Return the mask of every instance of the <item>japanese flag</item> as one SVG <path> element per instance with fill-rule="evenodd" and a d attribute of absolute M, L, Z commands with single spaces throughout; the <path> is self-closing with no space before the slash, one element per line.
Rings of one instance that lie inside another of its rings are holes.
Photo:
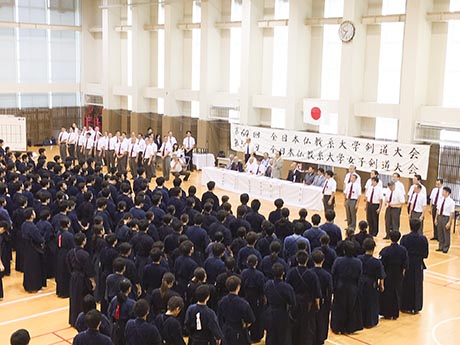
<path fill-rule="evenodd" d="M 304 113 L 304 123 L 320 126 L 318 125 L 327 125 L 329 122 L 331 116 L 329 115 L 334 113 L 337 114 L 338 110 L 338 101 L 325 100 L 321 99 L 304 99 L 303 109 Z"/>

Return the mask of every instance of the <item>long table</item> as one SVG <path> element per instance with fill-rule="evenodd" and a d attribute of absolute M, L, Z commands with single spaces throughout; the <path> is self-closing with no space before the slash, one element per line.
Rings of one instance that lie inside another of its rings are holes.
<path fill-rule="evenodd" d="M 319 187 L 309 186 L 299 183 L 295 183 L 283 180 L 275 179 L 262 176 L 256 176 L 245 173 L 212 167 L 206 167 L 202 169 L 202 185 L 206 185 L 210 181 L 215 181 L 217 187 L 226 190 L 238 193 L 248 193 L 252 198 L 255 197 L 271 201 L 273 201 L 278 198 L 282 198 L 286 204 L 293 206 L 306 208 L 312 210 L 323 211 L 322 196 L 322 189 Z"/>
<path fill-rule="evenodd" d="M 204 169 L 202 168 L 206 167 L 213 167 L 215 164 L 215 158 L 214 154 L 208 153 L 205 154 L 193 153 L 193 157 L 192 161 L 198 170 Z"/>

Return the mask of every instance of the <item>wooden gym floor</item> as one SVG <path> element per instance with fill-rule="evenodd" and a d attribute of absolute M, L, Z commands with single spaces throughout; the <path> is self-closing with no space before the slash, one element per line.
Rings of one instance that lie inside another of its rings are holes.
<path fill-rule="evenodd" d="M 424 307 L 421 313 L 417 315 L 402 314 L 398 320 L 394 321 L 381 319 L 379 325 L 372 329 L 366 329 L 350 336 L 329 334 L 329 338 L 326 344 L 339 345 L 355 345 L 364 344 L 381 345 L 432 344 L 441 345 L 457 344 L 460 337 L 460 227 L 457 222 L 456 233 L 452 235 L 452 245 L 448 255 L 436 252 L 437 242 L 430 240 L 430 253 L 426 263 L 424 286 Z M 4 345 L 9 344 L 9 335 L 20 327 L 28 329 L 32 338 L 31 345 L 71 344 L 76 331 L 68 326 L 68 300 L 58 298 L 55 294 L 55 284 L 53 280 L 48 280 L 48 287 L 35 294 L 26 293 L 22 286 L 22 274 L 13 270 L 11 276 L 3 278 L 5 297 L 0 303 L 0 344 Z M 343 197 L 341 194 L 337 200 L 336 210 L 337 214 L 336 223 L 343 229 L 345 225 L 345 215 Z M 199 196 L 206 189 L 201 186 L 201 172 L 195 172 L 189 181 L 183 183 L 185 191 L 191 183 L 197 187 Z M 377 245 L 376 254 L 390 242 L 382 240 L 384 231 L 383 216 L 380 216 L 380 234 L 376 239 Z M 230 196 L 230 201 L 235 208 L 239 203 L 239 194 L 217 189 L 218 196 L 226 195 Z M 261 212 L 266 216 L 274 208 L 271 201 L 262 200 Z M 427 214 L 425 222 L 425 234 L 428 238 L 432 237 L 431 217 Z M 408 215 L 403 211 L 402 222 L 402 233 L 408 233 Z M 364 204 L 359 207 L 358 220 L 365 219 Z M 292 220 L 297 217 L 298 208 L 290 207 Z M 53 156 L 52 152 L 47 152 L 49 157 Z M 314 213 L 310 210 L 309 217 Z"/>

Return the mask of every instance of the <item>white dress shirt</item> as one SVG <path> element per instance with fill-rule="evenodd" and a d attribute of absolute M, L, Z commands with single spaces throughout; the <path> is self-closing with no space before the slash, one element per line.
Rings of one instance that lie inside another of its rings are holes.
<path fill-rule="evenodd" d="M 245 144 L 244 149 L 244 154 L 246 154 L 253 155 L 251 154 L 255 153 L 255 146 L 251 143 L 247 144 Z"/>
<path fill-rule="evenodd" d="M 371 186 L 366 192 L 366 199 L 368 203 L 373 204 L 379 204 L 383 197 L 383 191 L 381 187 L 375 186 L 376 187 Z"/>
<path fill-rule="evenodd" d="M 61 144 L 63 144 L 67 142 L 69 135 L 70 134 L 66 131 L 62 132 L 61 131 L 58 137 L 58 142 Z"/>
<path fill-rule="evenodd" d="M 442 187 L 440 188 L 436 188 L 436 187 L 432 189 L 430 196 L 430 201 L 432 205 L 437 206 L 437 203 L 439 203 L 439 200 L 443 198 L 442 195 Z"/>
<path fill-rule="evenodd" d="M 411 206 L 411 210 L 415 211 L 413 212 L 418 212 L 420 213 L 424 211 L 424 207 L 426 206 L 426 194 L 422 194 L 422 192 L 418 193 L 413 193 L 411 198 L 410 200 Z"/>
<path fill-rule="evenodd" d="M 366 192 L 372 185 L 372 180 L 370 177 L 366 182 L 365 187 Z M 378 186 L 381 188 L 383 188 L 383 185 L 381 180 L 379 178 L 379 181 L 377 185 Z"/>
<path fill-rule="evenodd" d="M 385 199 L 387 206 L 394 207 L 395 205 L 402 204 L 400 205 L 405 204 L 405 197 L 401 190 L 395 188 L 395 190 L 394 191 L 388 190 Z"/>
<path fill-rule="evenodd" d="M 326 195 L 331 195 L 336 192 L 337 184 L 334 178 L 330 178 L 325 180 L 323 188 L 323 194 Z"/>
<path fill-rule="evenodd" d="M 251 174 L 255 174 L 257 170 L 258 166 L 257 162 L 255 160 L 253 163 L 249 163 L 249 160 L 246 166 L 246 172 Z"/>
<path fill-rule="evenodd" d="M 78 137 L 76 133 L 74 132 L 70 133 L 69 132 L 68 138 L 67 140 L 68 144 L 76 144 Z"/>
<path fill-rule="evenodd" d="M 167 141 L 171 146 L 172 147 L 176 142 L 177 144 L 177 141 L 175 137 L 173 136 L 169 137 L 169 135 Z"/>
<path fill-rule="evenodd" d="M 265 168 L 265 166 L 261 164 L 257 164 L 256 171 L 253 173 L 259 176 L 263 176 L 265 173 L 266 166 Z"/>
<path fill-rule="evenodd" d="M 190 136 L 191 137 L 185 137 L 183 140 L 183 146 L 188 150 L 192 148 L 196 143 L 194 138 Z"/>
<path fill-rule="evenodd" d="M 107 143 L 107 150 L 115 150 L 119 141 L 119 140 L 116 136 L 111 138 L 110 138 Z"/>
<path fill-rule="evenodd" d="M 137 156 L 139 152 L 139 145 L 136 143 L 129 143 L 128 150 L 128 157 L 133 158 L 137 157 Z"/>
<path fill-rule="evenodd" d="M 163 142 L 161 147 L 160 148 L 160 152 L 161 156 L 171 156 L 172 150 L 172 144 L 171 144 L 168 142 Z"/>
<path fill-rule="evenodd" d="M 357 200 L 361 194 L 361 186 L 356 180 L 354 183 L 350 182 L 346 184 L 346 187 L 344 192 L 345 196 L 346 199 L 355 200 Z"/>
<path fill-rule="evenodd" d="M 354 174 L 356 175 L 356 182 L 360 184 L 361 186 L 361 177 L 355 172 L 356 173 L 352 173 L 348 172 L 345 177 L 344 179 L 344 183 L 345 187 L 350 181 L 351 183 L 351 175 Z"/>
<path fill-rule="evenodd" d="M 85 149 L 92 149 L 94 145 L 94 141 L 93 141 L 92 137 L 88 137 L 90 138 L 85 138 L 84 143 Z"/>
<path fill-rule="evenodd" d="M 395 184 L 395 188 L 399 190 L 403 193 L 404 196 L 405 194 L 405 189 L 404 184 L 400 181 L 396 181 Z"/>
<path fill-rule="evenodd" d="M 156 154 L 157 150 L 157 147 L 155 143 L 152 143 L 147 145 L 145 150 L 144 153 L 144 159 L 149 159 Z"/>
<path fill-rule="evenodd" d="M 144 139 L 138 139 L 137 142 L 138 148 L 138 152 L 142 152 L 143 153 L 146 147 L 146 143 Z"/>
<path fill-rule="evenodd" d="M 446 198 L 445 198 L 441 196 L 438 202 L 437 206 L 437 210 L 440 216 L 449 216 L 453 213 L 455 213 L 455 202 L 450 196 Z M 441 211 L 442 209 L 442 213 L 441 215 Z"/>
<path fill-rule="evenodd" d="M 412 184 L 407 194 L 408 196 L 408 200 L 411 200 L 412 198 L 413 193 L 414 195 L 414 190 L 415 186 L 416 185 Z M 426 187 L 421 184 L 420 183 L 421 189 L 420 193 L 425 195 L 426 196 L 427 194 Z"/>
<path fill-rule="evenodd" d="M 122 140 L 124 141 L 119 140 L 115 147 L 116 153 L 117 154 L 121 155 L 128 151 L 128 146 L 129 144 L 127 140 Z"/>

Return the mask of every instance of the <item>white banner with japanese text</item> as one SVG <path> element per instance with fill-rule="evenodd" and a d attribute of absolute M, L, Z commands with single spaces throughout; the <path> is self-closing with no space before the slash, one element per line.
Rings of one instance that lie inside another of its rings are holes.
<path fill-rule="evenodd" d="M 357 169 L 363 171 L 370 171 L 374 169 L 383 174 L 392 174 L 397 171 L 402 177 L 411 177 L 415 174 L 419 174 L 425 179 L 427 174 L 430 146 L 426 145 L 405 144 L 342 136 L 321 134 L 301 131 L 275 129 L 231 124 L 231 146 L 233 150 L 243 152 L 245 147 L 246 138 L 250 137 L 258 155 L 267 152 L 272 156 L 276 151 L 280 151 L 284 159 L 302 162 L 307 162 L 338 167 L 347 168 L 352 164 L 356 165 Z"/>

